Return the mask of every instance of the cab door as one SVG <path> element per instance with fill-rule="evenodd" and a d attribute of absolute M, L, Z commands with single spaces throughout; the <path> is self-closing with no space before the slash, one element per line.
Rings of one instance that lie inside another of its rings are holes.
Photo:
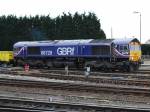
<path fill-rule="evenodd" d="M 23 48 L 23 58 L 26 58 L 27 56 L 27 45 L 24 45 Z"/>

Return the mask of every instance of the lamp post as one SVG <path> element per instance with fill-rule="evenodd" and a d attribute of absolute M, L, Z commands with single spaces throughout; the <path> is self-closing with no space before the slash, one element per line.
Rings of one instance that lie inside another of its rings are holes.
<path fill-rule="evenodd" d="M 132 12 L 135 14 L 139 14 L 140 16 L 140 43 L 141 41 L 141 12 L 136 11 Z"/>

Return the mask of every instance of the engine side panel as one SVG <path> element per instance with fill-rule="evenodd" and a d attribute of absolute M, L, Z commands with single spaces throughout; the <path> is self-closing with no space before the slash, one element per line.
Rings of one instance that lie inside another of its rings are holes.
<path fill-rule="evenodd" d="M 23 58 L 28 57 L 111 57 L 111 46 L 105 45 L 106 46 L 102 45 L 104 46 L 96 45 L 79 45 L 75 46 L 75 45 L 70 46 L 66 45 L 64 47 L 64 45 L 62 46 L 29 46 L 16 48 L 14 48 L 19 50 L 15 51 L 14 50 L 15 57 L 25 57 Z"/>

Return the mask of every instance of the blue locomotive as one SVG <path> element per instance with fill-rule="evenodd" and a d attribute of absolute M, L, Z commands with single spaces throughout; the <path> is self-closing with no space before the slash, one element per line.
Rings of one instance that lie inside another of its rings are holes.
<path fill-rule="evenodd" d="M 89 66 L 92 68 L 103 69 L 105 70 L 112 69 L 126 70 L 130 71 L 137 70 L 140 64 L 141 60 L 141 49 L 139 40 L 135 38 L 131 38 L 129 39 L 107 39 L 103 40 L 95 39 L 67 40 L 62 40 L 42 41 L 29 41 L 19 42 L 15 43 L 13 47 L 14 49 L 14 56 L 15 64 L 23 65 L 27 63 L 31 66 L 38 66 L 57 67 L 63 67 L 65 66 L 83 68 Z"/>

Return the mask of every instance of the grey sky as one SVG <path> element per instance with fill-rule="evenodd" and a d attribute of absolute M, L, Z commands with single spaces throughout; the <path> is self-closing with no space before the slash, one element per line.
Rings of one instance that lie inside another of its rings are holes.
<path fill-rule="evenodd" d="M 111 27 L 113 34 L 113 38 L 120 38 L 137 37 L 139 40 L 139 23 L 140 19 L 139 14 L 133 14 L 133 11 L 137 11 L 141 12 L 142 16 L 142 42 L 144 42 L 149 39 L 150 39 L 150 27 L 149 29 L 150 24 L 150 20 L 149 11 L 150 11 L 149 0 L 0 0 L 0 15 L 4 15 L 13 14 L 19 16 L 29 15 L 33 15 L 33 16 L 37 14 L 41 15 L 45 15 L 50 14 L 51 17 L 55 17 L 59 15 L 63 12 L 71 12 L 72 14 L 76 12 L 77 10 L 79 13 L 88 12 L 94 12 L 98 17 L 100 19 L 102 28 L 106 34 L 107 38 L 111 38 Z"/>

